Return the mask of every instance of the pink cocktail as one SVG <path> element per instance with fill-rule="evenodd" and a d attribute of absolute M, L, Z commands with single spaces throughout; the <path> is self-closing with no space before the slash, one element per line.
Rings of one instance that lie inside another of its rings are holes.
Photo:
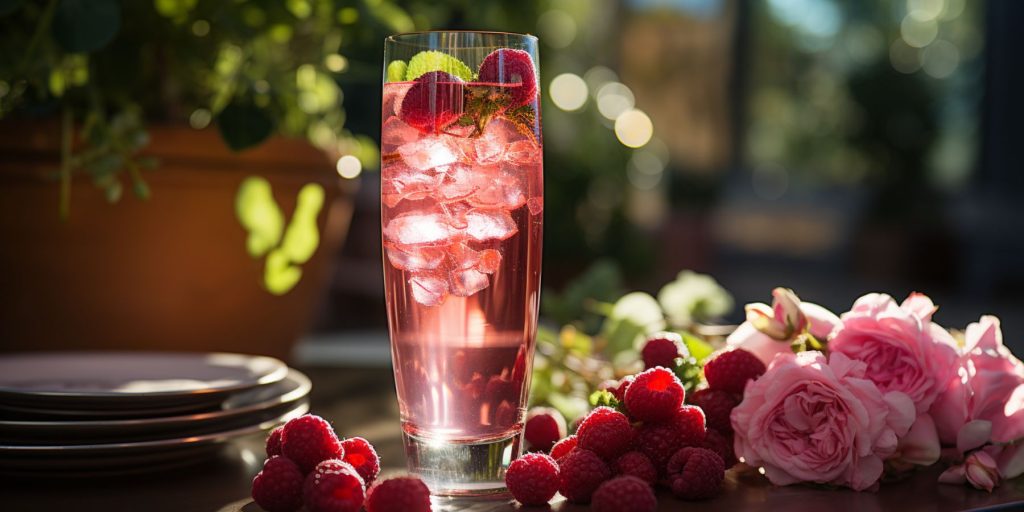
<path fill-rule="evenodd" d="M 503 492 L 503 468 L 518 455 L 533 355 L 539 297 L 543 203 L 542 148 L 537 85 L 536 38 L 507 34 L 451 32 L 392 36 L 386 44 L 386 82 L 383 88 L 381 195 L 385 286 L 397 392 L 410 470 L 423 476 L 435 494 L 467 495 Z"/>

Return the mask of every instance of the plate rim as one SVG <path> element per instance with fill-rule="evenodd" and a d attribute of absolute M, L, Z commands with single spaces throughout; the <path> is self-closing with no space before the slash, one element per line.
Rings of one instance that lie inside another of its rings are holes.
<path fill-rule="evenodd" d="M 270 356 L 227 352 L 159 351 L 26 351 L 0 355 L 0 360 L 21 357 L 90 355 L 88 356 L 125 356 L 178 357 L 191 356 L 195 357 L 228 356 L 267 361 L 277 368 L 253 381 L 218 387 L 190 390 L 174 390 L 139 392 L 109 391 L 77 391 L 73 390 L 57 391 L 52 390 L 44 391 L 15 388 L 0 384 L 0 397 L 5 395 L 25 397 L 68 398 L 119 399 L 162 398 L 176 396 L 189 397 L 220 393 L 229 393 L 275 383 L 286 377 L 289 367 L 281 360 Z"/>
<path fill-rule="evenodd" d="M 307 396 L 312 388 L 312 383 L 308 376 L 297 370 L 289 368 L 288 374 L 282 381 L 292 378 L 298 383 L 298 387 L 283 394 L 237 409 L 210 411 L 200 413 L 150 418 L 82 420 L 59 421 L 33 420 L 0 420 L 0 426 L 14 428 L 108 428 L 150 426 L 156 426 L 191 421 L 203 421 L 229 418 L 271 409 L 278 406 L 296 402 Z"/>
<path fill-rule="evenodd" d="M 251 425 L 220 432 L 214 432 L 206 434 L 165 439 L 119 443 L 105 443 L 61 446 L 57 445 L 0 445 L 0 454 L 17 455 L 51 455 L 68 454 L 68 455 L 111 450 L 134 450 L 152 448 L 176 448 L 200 446 L 206 444 L 214 444 L 263 431 L 306 413 L 310 410 L 309 402 L 301 402 L 294 407 L 276 417 Z"/>

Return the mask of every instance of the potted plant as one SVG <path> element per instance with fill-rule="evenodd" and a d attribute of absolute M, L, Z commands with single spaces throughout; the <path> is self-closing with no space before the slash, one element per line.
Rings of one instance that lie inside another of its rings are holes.
<path fill-rule="evenodd" d="M 0 276 L 0 350 L 68 348 L 231 350 L 285 356 L 310 321 L 329 276 L 331 257 L 344 238 L 351 212 L 354 181 L 341 179 L 378 160 L 373 140 L 346 132 L 339 76 L 349 67 L 344 52 L 385 28 L 362 21 L 370 4 L 353 7 L 350 2 L 253 2 L 228 5 L 190 0 L 123 2 L 115 0 L 4 0 L 0 2 L 0 236 L 4 241 L 0 264 L 9 271 Z"/>

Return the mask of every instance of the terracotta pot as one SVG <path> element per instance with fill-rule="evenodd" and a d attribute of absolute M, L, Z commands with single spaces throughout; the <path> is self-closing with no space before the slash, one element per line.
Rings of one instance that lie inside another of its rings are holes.
<path fill-rule="evenodd" d="M 59 131 L 56 124 L 0 123 L 0 311 L 0 350 L 105 349 L 220 350 L 288 357 L 292 346 L 307 328 L 326 289 L 334 255 L 345 237 L 352 211 L 352 196 L 335 174 L 333 161 L 303 141 L 278 138 L 239 154 L 231 152 L 213 129 L 198 131 L 183 127 L 153 127 L 148 153 L 160 159 L 158 168 L 144 173 L 152 191 L 150 200 L 140 200 L 127 191 L 119 204 L 109 204 L 85 175 L 73 180 L 69 220 L 61 221 L 58 214 L 59 185 L 54 178 L 59 162 Z M 313 181 L 325 187 L 326 200 L 318 218 L 322 244 L 303 267 L 300 283 L 283 296 L 274 296 L 261 286 L 265 260 L 251 258 L 246 251 L 246 234 L 234 213 L 235 195 L 242 180 L 253 174 L 267 178 L 287 220 L 291 218 L 299 188 Z"/>

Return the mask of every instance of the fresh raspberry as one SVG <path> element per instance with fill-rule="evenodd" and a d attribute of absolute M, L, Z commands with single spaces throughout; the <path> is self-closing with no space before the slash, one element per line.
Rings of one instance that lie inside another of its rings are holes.
<path fill-rule="evenodd" d="M 724 477 L 724 467 L 722 459 L 715 453 L 707 449 L 695 447 L 687 447 L 679 450 L 671 458 L 668 467 L 668 478 L 672 492 L 678 498 L 686 500 L 698 500 L 710 498 L 718 494 Z"/>
<path fill-rule="evenodd" d="M 263 468 L 254 478 L 252 484 L 252 497 L 257 504 L 268 512 L 289 512 L 299 509 L 303 503 L 302 497 L 303 475 L 293 461 L 281 456 L 271 456 L 265 463 Z"/>
<path fill-rule="evenodd" d="M 365 483 L 356 470 L 349 464 L 340 460 L 331 459 L 320 462 L 306 478 L 303 488 L 303 496 L 306 508 L 310 512 L 358 512 L 362 506 L 364 501 Z"/>
<path fill-rule="evenodd" d="M 479 82 L 503 84 L 510 84 L 521 83 L 519 87 L 508 87 L 512 99 L 509 108 L 513 108 L 531 103 L 535 98 L 537 93 L 537 85 L 534 65 L 530 54 L 522 50 L 502 48 L 494 51 L 485 58 L 481 64 L 478 73 Z"/>
<path fill-rule="evenodd" d="M 634 380 L 634 375 L 629 375 L 617 381 L 611 380 L 601 384 L 598 388 L 608 390 L 619 402 L 624 404 L 626 391 Z"/>
<path fill-rule="evenodd" d="M 613 460 L 630 448 L 633 438 L 633 429 L 627 417 L 614 409 L 607 407 L 596 407 L 583 421 L 576 433 L 579 448 L 592 451 L 607 461 Z"/>
<path fill-rule="evenodd" d="M 318 416 L 308 414 L 291 420 L 284 425 L 281 436 L 281 450 L 283 455 L 295 462 L 304 473 L 308 473 L 321 461 L 329 459 L 343 459 L 344 451 L 335 433 L 327 421 Z"/>
<path fill-rule="evenodd" d="M 683 405 L 679 409 L 674 417 L 670 420 L 671 424 L 675 427 L 682 446 L 695 446 L 702 442 L 706 434 L 706 422 L 704 413 L 699 407 L 687 405 Z"/>
<path fill-rule="evenodd" d="M 720 456 L 723 460 L 725 469 L 733 467 L 738 461 L 735 455 L 733 439 L 731 435 L 723 434 L 714 429 L 708 429 L 705 438 L 698 446 L 711 450 Z"/>
<path fill-rule="evenodd" d="M 642 453 L 637 451 L 632 451 L 624 454 L 617 459 L 612 467 L 615 474 L 633 476 L 639 478 L 652 485 L 656 483 L 658 475 L 657 469 L 648 457 Z"/>
<path fill-rule="evenodd" d="M 690 394 L 687 398 L 688 402 L 701 408 L 704 412 L 708 428 L 712 428 L 721 432 L 733 432 L 730 416 L 732 409 L 738 405 L 736 398 L 730 393 L 721 390 L 701 389 Z"/>
<path fill-rule="evenodd" d="M 637 375 L 625 394 L 625 403 L 632 417 L 641 421 L 659 421 L 668 419 L 674 415 L 682 403 L 685 396 L 684 388 L 674 373 L 667 369 L 660 367 L 654 367 Z"/>
<path fill-rule="evenodd" d="M 461 79 L 443 71 L 433 71 L 425 73 L 416 79 L 404 97 L 399 115 L 401 120 L 423 132 L 438 133 L 453 123 L 463 114 L 464 84 Z"/>
<path fill-rule="evenodd" d="M 531 450 L 548 452 L 559 440 L 566 436 L 567 431 L 564 417 L 556 409 L 544 407 L 535 407 L 529 411 L 524 429 L 524 437 Z"/>
<path fill-rule="evenodd" d="M 559 491 L 569 502 L 585 504 L 590 502 L 593 493 L 601 483 L 611 477 L 611 470 L 598 455 L 591 451 L 583 449 L 578 449 L 565 457 L 560 463 L 560 480 Z"/>
<path fill-rule="evenodd" d="M 369 489 L 365 504 L 367 512 L 431 512 L 431 507 L 429 490 L 421 479 L 414 477 L 399 477 L 379 482 Z"/>
<path fill-rule="evenodd" d="M 634 476 L 620 476 L 602 483 L 593 494 L 591 510 L 595 512 L 655 512 L 657 508 L 657 500 L 652 488 L 648 483 Z"/>
<path fill-rule="evenodd" d="M 559 466 L 550 456 L 540 453 L 528 453 L 513 461 L 506 471 L 505 478 L 506 486 L 516 500 L 525 505 L 544 505 L 557 493 L 559 485 Z"/>
<path fill-rule="evenodd" d="M 647 369 L 659 366 L 671 369 L 676 366 L 676 359 L 680 357 L 686 357 L 688 353 L 681 336 L 675 333 L 667 332 L 661 332 L 649 336 L 641 351 L 643 361 Z"/>
<path fill-rule="evenodd" d="M 641 426 L 636 433 L 634 445 L 639 451 L 648 457 L 660 475 L 665 473 L 668 461 L 671 457 L 682 445 L 675 427 L 670 423 L 649 423 Z"/>
<path fill-rule="evenodd" d="M 576 435 L 571 435 L 557 442 L 550 451 L 549 455 L 558 462 L 563 457 L 576 449 L 578 443 Z"/>
<path fill-rule="evenodd" d="M 371 484 L 380 472 L 380 461 L 373 446 L 365 439 L 361 437 L 346 438 L 342 443 L 342 447 L 344 452 L 344 461 L 351 465 L 358 473 L 367 485 Z"/>
<path fill-rule="evenodd" d="M 745 387 L 748 380 L 755 379 L 765 373 L 766 368 L 763 362 L 750 352 L 743 349 L 733 349 L 719 354 L 707 362 L 703 369 L 705 378 L 710 389 L 720 390 L 742 396 Z"/>
<path fill-rule="evenodd" d="M 266 452 L 268 457 L 277 455 L 281 455 L 281 434 L 283 429 L 283 425 L 274 429 L 269 435 L 266 441 Z"/>

